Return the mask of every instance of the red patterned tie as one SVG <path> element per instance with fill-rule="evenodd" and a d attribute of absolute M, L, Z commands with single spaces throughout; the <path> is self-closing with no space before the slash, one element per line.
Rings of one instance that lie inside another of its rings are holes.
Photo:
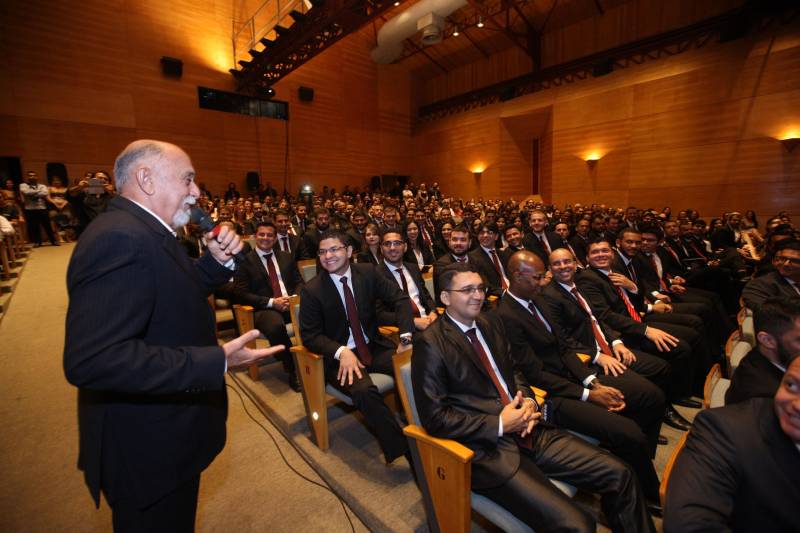
<path fill-rule="evenodd" d="M 347 316 L 354 341 L 356 345 L 356 351 L 359 358 L 364 365 L 370 366 L 372 362 L 372 358 L 362 331 L 361 325 L 358 316 L 357 308 L 352 291 L 348 285 L 346 277 L 341 277 L 340 282 L 342 283 L 345 300 L 345 304 Z"/>
<path fill-rule="evenodd" d="M 397 268 L 395 271 L 398 273 L 400 278 L 403 292 L 408 295 L 411 303 L 413 314 L 417 317 L 421 317 L 422 315 L 419 308 L 414 300 L 410 295 L 407 282 L 402 268 Z"/>
<path fill-rule="evenodd" d="M 637 322 L 642 322 L 641 317 L 629 299 L 625 292 L 621 287 L 614 285 L 615 290 L 623 301 L 629 314 L 631 318 Z"/>
<path fill-rule="evenodd" d="M 483 365 L 485 370 L 492 381 L 498 393 L 504 407 L 511 402 L 508 392 L 501 384 L 496 373 L 493 368 L 488 356 L 482 345 L 477 337 L 476 328 L 471 328 L 465 332 L 475 352 Z M 532 442 L 531 435 L 522 438 L 517 435 L 514 436 L 518 444 L 532 450 Z"/>
<path fill-rule="evenodd" d="M 274 298 L 285 296 L 281 290 L 279 279 L 274 265 L 272 260 L 273 254 L 264 254 L 264 260 L 266 264 L 268 271 L 268 275 Z"/>
<path fill-rule="evenodd" d="M 589 314 L 594 336 L 601 352 L 608 355 L 612 355 L 612 351 L 605 338 L 588 304 L 579 293 L 576 287 L 572 287 L 571 292 L 584 310 Z"/>
<path fill-rule="evenodd" d="M 495 270 L 496 270 L 501 281 L 502 290 L 507 290 L 508 286 L 505 275 L 504 275 L 499 259 L 497 255 L 496 250 L 493 249 L 489 251 L 494 265 Z"/>

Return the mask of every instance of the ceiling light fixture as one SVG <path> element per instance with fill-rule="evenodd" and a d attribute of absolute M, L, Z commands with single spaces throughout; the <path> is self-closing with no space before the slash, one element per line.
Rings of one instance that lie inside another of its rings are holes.
<path fill-rule="evenodd" d="M 483 28 L 484 26 L 484 22 L 483 24 L 482 18 L 480 15 L 476 26 L 478 27 L 476 28 Z"/>

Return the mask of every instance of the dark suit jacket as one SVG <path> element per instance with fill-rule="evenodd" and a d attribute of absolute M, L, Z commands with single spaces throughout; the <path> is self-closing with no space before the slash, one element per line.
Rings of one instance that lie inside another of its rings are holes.
<path fill-rule="evenodd" d="M 350 331 L 344 304 L 330 274 L 323 269 L 316 277 L 309 281 L 301 291 L 300 318 L 300 330 L 303 343 L 310 351 L 325 357 L 326 363 L 331 364 L 335 361 L 334 356 L 339 347 L 346 346 Z M 411 333 L 415 331 L 412 314 L 408 298 L 396 284 L 389 281 L 370 264 L 351 264 L 352 287 L 361 325 L 370 343 L 385 349 L 394 349 L 392 343 L 379 333 L 376 306 L 376 301 L 380 299 L 385 305 L 394 309 L 396 316 L 396 322 L 401 333 Z"/>
<path fill-rule="evenodd" d="M 269 278 L 267 267 L 259 256 L 256 250 L 251 250 L 246 256 L 245 262 L 240 263 L 234 275 L 234 302 L 252 306 L 256 309 L 265 309 L 269 299 L 275 297 Z M 273 248 L 278 265 L 279 271 L 289 295 L 296 294 L 303 286 L 304 282 L 296 263 L 290 254 Z"/>
<path fill-rule="evenodd" d="M 287 236 L 292 258 L 296 261 L 301 259 L 302 248 L 302 241 L 300 236 L 289 234 L 285 235 Z M 278 234 L 275 243 L 274 248 L 277 250 L 282 250 L 280 244 L 280 239 L 282 239 L 282 235 Z"/>
<path fill-rule="evenodd" d="M 589 240 L 587 235 L 586 239 L 575 233 L 569 240 L 569 243 L 572 247 L 578 259 L 585 265 L 588 248 L 588 244 Z"/>
<path fill-rule="evenodd" d="M 466 336 L 446 314 L 415 337 L 411 368 L 415 401 L 423 427 L 434 437 L 454 439 L 476 452 L 472 465 L 472 487 L 479 489 L 499 486 L 515 474 L 519 467 L 519 448 L 512 436 L 498 437 L 499 416 L 503 406 L 494 383 Z M 480 315 L 475 322 L 490 349 L 493 358 L 512 396 L 519 390 L 526 397 L 534 397 L 522 374 L 515 370 L 503 325 L 497 317 Z"/>
<path fill-rule="evenodd" d="M 547 304 L 548 311 L 555 321 L 553 325 L 558 336 L 562 338 L 573 338 L 583 346 L 592 347 L 596 344 L 590 316 L 573 296 L 558 283 L 554 280 L 544 287 L 542 294 L 544 300 Z M 605 338 L 609 345 L 620 338 L 620 334 L 597 319 Z M 595 350 L 586 353 L 593 355 Z M 588 298 L 581 293 L 584 298 L 588 302 Z"/>
<path fill-rule="evenodd" d="M 686 445 L 675 462 L 667 492 L 663 530 L 667 533 L 684 533 L 718 531 L 753 532 L 757 531 L 781 532 L 798 531 L 797 506 L 800 501 L 800 452 L 781 429 L 773 407 L 773 399 L 759 398 L 734 405 L 701 411 L 694 420 Z"/>
<path fill-rule="evenodd" d="M 315 225 L 311 225 L 303 235 L 301 241 L 300 259 L 314 259 L 318 258 L 318 252 L 320 237 L 324 232 L 320 232 L 317 230 Z"/>
<path fill-rule="evenodd" d="M 490 257 L 483 249 L 480 245 L 476 249 L 468 253 L 470 263 L 478 267 L 485 277 L 486 282 L 489 287 L 488 295 L 494 295 L 499 297 L 502 293 L 502 284 L 500 275 L 495 267 L 493 262 Z M 505 270 L 507 260 L 505 252 L 500 250 L 496 250 L 499 261 Z"/>
<path fill-rule="evenodd" d="M 436 302 L 437 306 L 442 306 L 442 303 L 440 299 L 441 289 L 438 282 L 439 274 L 445 267 L 455 262 L 452 252 L 448 252 L 440 257 L 434 262 L 433 269 L 434 290 L 435 294 L 433 295 Z M 469 253 L 467 253 L 467 257 L 469 257 Z"/>
<path fill-rule="evenodd" d="M 350 241 L 350 245 L 352 246 L 354 251 L 361 250 L 364 244 L 364 234 L 359 232 L 355 227 L 350 227 L 346 232 L 347 235 Z"/>
<path fill-rule="evenodd" d="M 141 507 L 156 501 L 204 470 L 224 445 L 227 402 L 224 379 L 225 357 L 215 335 L 215 316 L 206 299 L 213 289 L 228 280 L 232 273 L 207 254 L 195 263 L 161 222 L 125 198 L 117 197 L 110 202 L 108 211 L 93 221 L 81 237 L 72 256 L 66 280 L 70 297 L 67 315 L 64 367 L 68 381 L 78 387 L 80 452 L 78 464 L 97 504 L 101 487 L 112 502 L 122 486 L 132 493 Z"/>
<path fill-rule="evenodd" d="M 541 243 L 534 233 L 530 232 L 523 237 L 522 244 L 528 249 L 540 257 L 546 268 L 549 264 L 549 255 L 545 247 Z M 557 233 L 545 230 L 544 234 L 546 237 L 552 251 L 562 246 L 562 239 Z"/>
<path fill-rule="evenodd" d="M 524 308 L 512 297 L 507 292 L 499 301 L 496 311 L 504 323 L 508 340 L 515 353 L 524 354 L 523 350 L 527 347 L 531 348 L 536 356 L 542 361 L 547 371 L 572 381 L 582 382 L 593 372 L 577 358 L 577 353 L 593 354 L 596 350 L 580 344 L 568 337 L 562 338 L 557 336 L 554 319 L 550 314 L 543 298 L 537 298 L 534 302 L 554 331 L 549 333 L 530 313 L 528 309 Z M 531 362 L 521 357 L 517 362 L 526 376 L 532 374 L 526 368 Z M 580 393 L 575 397 L 580 399 Z"/>
<path fill-rule="evenodd" d="M 787 280 L 776 271 L 774 271 L 749 281 L 742 291 L 742 299 L 746 307 L 754 311 L 758 309 L 768 298 L 775 297 L 784 299 L 793 298 L 800 298 L 800 296 Z"/>
<path fill-rule="evenodd" d="M 427 289 L 421 273 L 416 263 L 408 262 L 402 263 L 408 271 L 419 292 L 419 298 L 423 305 L 422 311 L 425 315 L 435 310 L 436 306 L 434 301 Z M 390 325 L 397 326 L 396 319 L 396 314 L 379 301 L 378 303 L 379 324 L 384 325 Z M 402 288 L 397 279 L 392 271 L 395 268 L 384 262 L 380 266 L 376 267 L 378 271 L 402 290 Z"/>
<path fill-rule="evenodd" d="M 752 398 L 761 397 L 774 397 L 784 373 L 773 364 L 755 347 L 743 358 L 732 377 L 730 387 L 726 393 L 725 400 L 726 405 L 746 401 Z"/>
<path fill-rule="evenodd" d="M 594 315 L 599 321 L 624 335 L 632 335 L 643 336 L 646 330 L 646 325 L 642 322 L 637 322 L 630 317 L 624 302 L 620 297 L 608 277 L 590 267 L 576 273 L 575 282 L 581 293 L 588 301 Z"/>

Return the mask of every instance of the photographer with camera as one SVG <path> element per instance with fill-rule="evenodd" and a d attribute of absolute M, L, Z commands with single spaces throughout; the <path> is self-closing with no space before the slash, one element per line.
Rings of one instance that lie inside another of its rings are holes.
<path fill-rule="evenodd" d="M 78 184 L 70 188 L 67 194 L 67 198 L 75 208 L 79 224 L 78 231 L 79 236 L 85 230 L 89 223 L 101 213 L 106 211 L 109 201 L 116 195 L 113 183 L 106 172 L 98 171 L 94 173 L 87 172 Z"/>

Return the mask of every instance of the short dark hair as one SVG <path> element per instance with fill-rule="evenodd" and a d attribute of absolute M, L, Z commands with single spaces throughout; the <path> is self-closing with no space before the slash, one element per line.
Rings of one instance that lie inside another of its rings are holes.
<path fill-rule="evenodd" d="M 315 209 L 313 213 L 313 217 L 316 219 L 319 215 L 325 214 L 330 216 L 330 213 L 328 209 L 323 207 L 322 207 Z"/>
<path fill-rule="evenodd" d="M 617 236 L 618 240 L 623 238 L 625 234 L 630 233 L 634 234 L 639 235 L 641 236 L 642 232 L 636 229 L 629 226 L 620 230 L 620 231 Z"/>
<path fill-rule="evenodd" d="M 795 239 L 789 239 L 781 242 L 775 246 L 775 253 L 784 250 L 789 250 L 800 251 L 800 241 Z"/>
<path fill-rule="evenodd" d="M 793 327 L 795 321 L 800 315 L 800 298 L 788 298 L 790 299 L 772 297 L 765 300 L 754 312 L 754 328 L 756 332 L 764 331 L 777 338 Z"/>
<path fill-rule="evenodd" d="M 470 230 L 467 226 L 467 225 L 462 222 L 462 223 L 453 226 L 452 231 L 451 229 L 451 234 L 457 232 L 466 233 L 469 237 L 471 234 Z"/>
<path fill-rule="evenodd" d="M 664 236 L 663 230 L 657 225 L 646 225 L 641 228 L 640 233 L 643 234 L 647 233 L 652 234 L 656 236 L 657 240 L 662 240 Z M 620 232 L 620 235 L 625 233 L 625 230 Z"/>
<path fill-rule="evenodd" d="M 482 222 L 478 228 L 478 232 L 484 231 L 484 230 L 497 234 L 499 233 L 499 231 L 496 223 L 490 223 Z"/>
<path fill-rule="evenodd" d="M 332 229 L 324 231 L 320 237 L 318 245 L 324 240 L 329 239 L 335 239 L 340 241 L 342 245 L 347 246 L 351 246 L 350 240 L 346 233 L 340 230 L 336 229 Z"/>
<path fill-rule="evenodd" d="M 437 282 L 441 290 L 449 290 L 452 286 L 452 281 L 455 276 L 460 273 L 475 273 L 480 275 L 483 280 L 481 273 L 476 266 L 468 262 L 463 263 L 459 262 L 454 262 L 441 269 L 441 271 L 437 273 Z"/>
<path fill-rule="evenodd" d="M 595 238 L 590 240 L 588 244 L 587 245 L 587 252 L 591 249 L 592 245 L 597 245 L 602 243 L 606 243 L 609 247 L 613 247 L 613 245 L 610 240 L 606 237 L 597 237 Z"/>
<path fill-rule="evenodd" d="M 391 228 L 384 231 L 380 232 L 380 239 L 382 243 L 385 236 L 393 233 L 399 235 L 401 241 L 405 242 L 407 241 L 406 236 L 404 230 L 399 229 L 395 228 Z"/>
<path fill-rule="evenodd" d="M 256 229 L 257 232 L 259 227 L 268 227 L 272 228 L 277 234 L 277 228 L 276 226 L 271 219 L 262 219 L 257 222 Z"/>
<path fill-rule="evenodd" d="M 274 211 L 274 217 L 276 217 L 279 215 L 283 215 L 289 217 L 289 212 L 284 209 L 278 209 Z"/>

